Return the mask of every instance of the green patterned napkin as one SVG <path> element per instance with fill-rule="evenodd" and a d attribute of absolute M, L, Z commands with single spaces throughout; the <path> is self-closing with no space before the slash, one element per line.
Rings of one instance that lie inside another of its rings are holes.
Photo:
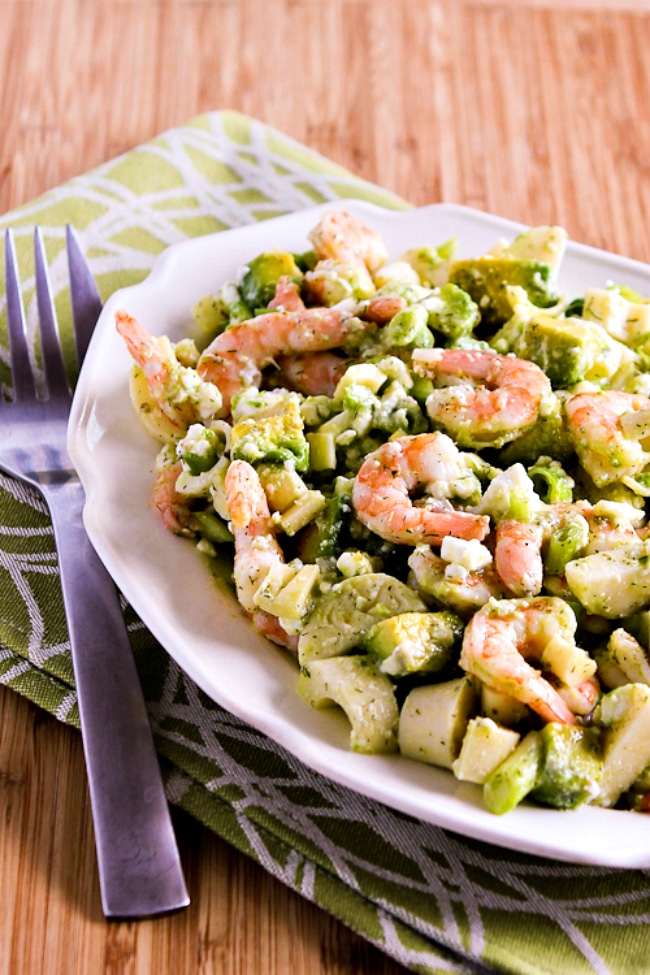
<path fill-rule="evenodd" d="M 419 972 L 634 975 L 650 969 L 650 877 L 648 873 L 575 866 L 512 853 L 458 837 L 385 808 L 315 774 L 267 738 L 219 707 L 184 675 L 125 604 L 124 608 L 163 766 L 169 798 L 311 901 L 323 907 L 405 966 Z M 64 224 L 77 226 L 104 299 L 115 289 L 145 278 L 156 256 L 172 242 L 263 219 L 328 200 L 355 197 L 396 209 L 406 204 L 262 124 L 232 112 L 215 112 L 195 119 L 6 215 L 0 224 L 16 227 L 30 329 L 36 325 L 30 264 L 32 227 L 40 223 L 45 233 L 62 330 L 71 331 L 64 249 Z M 64 721 L 77 724 L 76 701 L 51 528 L 46 508 L 38 495 L 0 473 L 0 680 Z M 0 303 L 0 372 L 7 369 L 4 306 Z"/>

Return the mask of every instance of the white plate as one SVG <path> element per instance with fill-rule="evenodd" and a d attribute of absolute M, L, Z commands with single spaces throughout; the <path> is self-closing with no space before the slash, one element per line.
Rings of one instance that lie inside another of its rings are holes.
<path fill-rule="evenodd" d="M 129 356 L 114 327 L 114 311 L 124 307 L 154 334 L 166 334 L 176 341 L 192 330 L 189 310 L 199 298 L 214 290 L 257 253 L 277 247 L 298 251 L 308 249 L 307 235 L 329 204 L 269 221 L 195 239 L 168 248 L 144 282 L 114 294 L 107 302 L 91 343 L 77 389 L 70 425 L 70 451 L 86 490 L 85 522 L 91 539 L 116 582 L 147 626 L 182 668 L 216 702 L 280 743 L 308 766 L 338 782 L 426 822 L 508 848 L 569 861 L 623 867 L 650 867 L 650 829 L 644 815 L 586 807 L 564 813 L 524 804 L 501 818 L 482 809 L 480 787 L 459 783 L 450 773 L 396 756 L 364 756 L 348 750 L 349 727 L 341 712 L 312 710 L 296 693 L 296 660 L 255 633 L 232 597 L 215 583 L 193 545 L 167 532 L 150 504 L 153 463 L 158 447 L 144 432 L 133 413 L 128 394 Z M 410 246 L 441 243 L 453 235 L 459 239 L 461 257 L 481 254 L 500 237 L 512 238 L 522 226 L 456 205 L 438 205 L 402 212 L 387 211 L 355 200 L 340 205 L 381 232 L 393 259 Z M 650 294 L 650 267 L 571 242 L 561 270 L 560 289 L 569 297 L 581 296 L 587 286 L 603 286 L 610 279 Z"/>

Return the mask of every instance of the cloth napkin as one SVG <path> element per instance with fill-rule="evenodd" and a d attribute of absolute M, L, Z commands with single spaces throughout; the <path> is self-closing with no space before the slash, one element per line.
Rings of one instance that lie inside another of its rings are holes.
<path fill-rule="evenodd" d="M 515 973 L 519 975 L 639 975 L 650 969 L 650 875 L 645 871 L 618 871 L 539 859 L 468 840 L 405 816 L 315 774 L 279 746 L 214 703 L 177 666 L 124 601 L 124 609 L 170 799 L 288 885 L 342 921 L 410 970 L 426 973 Z M 63 231 L 67 222 L 76 226 L 104 300 L 113 290 L 145 278 L 158 254 L 176 241 L 271 217 L 328 200 L 361 198 L 395 209 L 407 204 L 256 120 L 231 112 L 213 112 L 196 118 L 1 218 L 0 225 L 15 227 L 30 329 L 37 325 L 30 265 L 32 226 L 43 226 L 62 331 L 71 332 Z M 0 680 L 61 720 L 77 726 L 78 712 L 52 532 L 46 507 L 39 495 L 0 473 Z M 0 303 L 0 376 L 6 368 L 6 320 Z"/>

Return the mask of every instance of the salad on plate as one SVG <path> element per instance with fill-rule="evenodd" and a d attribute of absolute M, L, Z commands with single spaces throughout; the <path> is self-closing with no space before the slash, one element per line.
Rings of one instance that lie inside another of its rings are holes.
<path fill-rule="evenodd" d="M 132 404 L 144 427 L 160 444 L 151 499 L 168 530 L 190 539 L 207 558 L 231 552 L 233 592 L 252 626 L 297 659 L 297 692 L 314 708 L 338 706 L 350 720 L 350 747 L 357 752 L 403 754 L 481 786 L 487 810 L 504 814 L 525 799 L 560 810 L 585 805 L 650 810 L 650 543 L 645 507 L 650 493 L 650 301 L 618 281 L 571 296 L 558 293 L 558 277 L 568 237 L 560 226 L 533 227 L 473 258 L 458 258 L 456 240 L 418 242 L 392 261 L 379 233 L 355 216 L 334 208 L 323 213 L 301 252 L 273 250 L 252 255 L 237 277 L 202 299 L 188 315 L 188 336 L 176 342 L 150 335 L 127 309 L 116 311 L 116 325 L 134 360 L 130 383 Z"/>

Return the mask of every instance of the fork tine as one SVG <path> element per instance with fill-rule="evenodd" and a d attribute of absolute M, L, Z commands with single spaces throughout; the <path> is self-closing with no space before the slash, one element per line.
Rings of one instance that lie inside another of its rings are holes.
<path fill-rule="evenodd" d="M 14 400 L 34 399 L 35 395 L 35 385 L 29 355 L 26 334 L 24 312 L 21 298 L 13 236 L 8 227 L 5 234 L 6 302 Z"/>
<path fill-rule="evenodd" d="M 70 282 L 70 289 L 78 364 L 81 367 L 92 333 L 102 308 L 101 298 L 72 226 L 67 224 L 66 237 Z"/>
<path fill-rule="evenodd" d="M 41 230 L 37 227 L 34 232 L 34 247 L 37 297 L 43 365 L 50 396 L 70 392 L 62 353 L 48 273 Z"/>

